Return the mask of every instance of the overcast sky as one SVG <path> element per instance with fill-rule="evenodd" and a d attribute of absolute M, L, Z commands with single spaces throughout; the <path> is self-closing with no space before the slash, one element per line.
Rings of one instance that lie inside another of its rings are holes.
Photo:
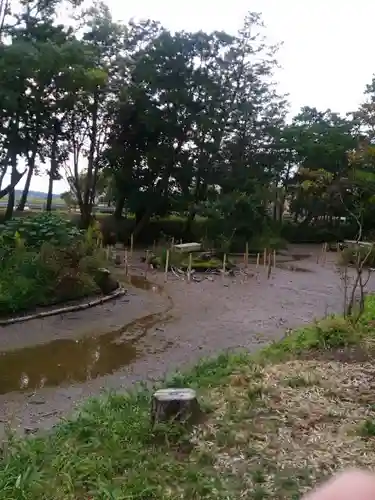
<path fill-rule="evenodd" d="M 248 11 L 260 12 L 267 27 L 267 34 L 271 42 L 284 42 L 278 58 L 282 68 L 275 74 L 281 91 L 289 93 L 292 113 L 296 113 L 304 105 L 315 106 L 322 110 L 328 108 L 343 113 L 355 109 L 361 101 L 365 85 L 370 82 L 375 69 L 375 59 L 373 55 L 375 44 L 375 33 L 373 26 L 375 15 L 375 4 L 368 0 L 220 0 L 190 0 L 186 2 L 178 2 L 171 0 L 138 0 L 124 3 L 119 0 L 107 0 L 115 20 L 127 21 L 131 18 L 149 18 L 160 21 L 164 26 L 172 30 L 223 30 L 234 33 L 241 25 L 244 17 Z M 38 177 L 33 179 L 31 189 L 47 191 L 47 178 Z M 67 188 L 64 182 L 56 182 L 54 192 L 62 192 Z"/>

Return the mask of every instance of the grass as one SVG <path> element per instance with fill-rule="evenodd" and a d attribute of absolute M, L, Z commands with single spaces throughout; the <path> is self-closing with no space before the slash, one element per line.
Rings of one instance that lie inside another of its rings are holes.
<path fill-rule="evenodd" d="M 221 354 L 215 359 L 203 361 L 188 373 L 176 375 L 166 383 L 171 386 L 188 386 L 196 388 L 206 416 L 200 425 L 188 431 L 173 426 L 151 432 L 149 414 L 151 392 L 144 388 L 127 394 L 110 393 L 107 398 L 90 400 L 76 417 L 57 426 L 51 434 L 26 440 L 12 437 L 4 449 L 0 465 L 0 499 L 114 499 L 118 500 L 197 499 L 297 499 L 315 483 L 335 471 L 347 467 L 375 467 L 375 407 L 372 387 L 375 374 L 373 359 L 375 337 L 372 324 L 375 314 L 375 297 L 370 297 L 367 302 L 366 313 L 356 327 L 339 318 L 330 318 L 288 334 L 283 341 L 271 345 L 254 356 L 242 352 Z"/>

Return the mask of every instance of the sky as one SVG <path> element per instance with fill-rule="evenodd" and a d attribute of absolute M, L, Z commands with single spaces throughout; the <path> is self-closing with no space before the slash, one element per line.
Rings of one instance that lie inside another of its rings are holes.
<path fill-rule="evenodd" d="M 314 106 L 322 110 L 329 108 L 337 112 L 345 113 L 356 109 L 361 101 L 366 84 L 370 82 L 375 71 L 375 60 L 372 56 L 375 45 L 375 32 L 372 27 L 375 16 L 375 4 L 368 0 L 220 0 L 190 0 L 186 2 L 178 2 L 171 0 L 138 0 L 134 2 L 122 2 L 118 0 L 107 0 L 115 20 L 127 21 L 131 18 L 147 18 L 157 20 L 170 30 L 204 31 L 223 30 L 234 34 L 240 27 L 247 11 L 260 12 L 267 28 L 266 33 L 270 42 L 284 42 L 278 54 L 278 60 L 281 67 L 274 75 L 281 92 L 288 93 L 292 114 L 296 114 L 303 105 Z M 47 191 L 48 179 L 41 176 L 33 178 L 31 190 Z M 66 190 L 68 185 L 63 181 L 54 182 L 54 192 L 58 193 Z M 22 180 L 16 188 L 23 188 Z"/>

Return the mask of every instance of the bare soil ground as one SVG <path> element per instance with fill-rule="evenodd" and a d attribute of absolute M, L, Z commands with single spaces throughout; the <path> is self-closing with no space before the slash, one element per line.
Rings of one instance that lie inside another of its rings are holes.
<path fill-rule="evenodd" d="M 159 273 L 150 274 L 148 279 L 164 286 L 164 294 L 133 289 L 128 302 L 121 300 L 89 310 L 8 327 L 0 332 L 0 364 L 2 354 L 12 350 L 47 342 L 57 338 L 81 338 L 86 335 L 98 336 L 107 331 L 117 329 L 133 320 L 154 312 L 165 312 L 160 321 L 147 330 L 141 354 L 131 363 L 119 371 L 77 384 L 10 393 L 0 396 L 0 423 L 4 429 L 9 425 L 30 432 L 40 429 L 48 429 L 60 418 L 70 413 L 82 399 L 109 389 L 120 390 L 133 385 L 136 381 L 154 381 L 177 369 L 195 362 L 200 358 L 226 349 L 243 348 L 253 351 L 267 343 L 281 338 L 287 329 L 296 327 L 328 314 L 342 311 L 343 293 L 340 278 L 334 267 L 335 254 L 328 254 L 325 266 L 316 263 L 317 248 L 299 246 L 293 249 L 293 254 L 313 253 L 310 259 L 298 260 L 294 268 L 284 263 L 272 273 L 271 279 L 267 280 L 266 271 L 261 267 L 258 271 L 252 266 L 253 277 L 216 277 L 213 281 L 205 279 L 198 283 L 190 283 L 172 278 L 164 285 L 163 276 Z M 142 271 L 140 264 L 133 272 L 138 273 Z M 121 339 L 126 340 L 126 331 Z"/>

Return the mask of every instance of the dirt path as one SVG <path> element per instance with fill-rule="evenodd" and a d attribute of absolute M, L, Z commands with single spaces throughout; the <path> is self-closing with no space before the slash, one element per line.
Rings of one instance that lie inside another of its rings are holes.
<path fill-rule="evenodd" d="M 292 328 L 326 314 L 341 311 L 343 298 L 339 277 L 333 266 L 334 254 L 329 254 L 325 267 L 316 264 L 316 254 L 309 259 L 299 261 L 298 265 L 304 272 L 278 268 L 269 281 L 263 268 L 249 279 L 228 277 L 188 284 L 180 280 L 170 280 L 165 286 L 163 294 L 139 289 L 132 291 L 126 303 L 124 299 L 88 311 L 9 327 L 0 334 L 0 377 L 1 373 L 1 355 L 9 361 L 9 351 L 23 347 L 41 344 L 53 338 L 70 340 L 81 345 L 83 336 L 89 335 L 95 356 L 89 363 L 82 355 L 81 370 L 72 370 L 71 382 L 54 387 L 44 387 L 33 391 L 11 392 L 0 396 L 0 423 L 4 429 L 7 425 L 30 432 L 40 429 L 48 429 L 62 416 L 69 414 L 82 399 L 109 389 L 122 389 L 142 380 L 152 381 L 161 378 L 167 373 L 197 361 L 200 357 L 213 354 L 224 349 L 242 347 L 253 350 L 272 340 L 281 338 L 287 328 Z M 51 380 L 41 384 L 40 380 L 42 359 L 34 364 L 28 360 L 34 356 L 32 352 L 25 362 L 27 366 L 28 387 L 48 386 Z M 124 363 L 122 358 L 112 374 L 107 374 L 103 359 L 116 360 L 124 344 L 129 345 L 133 353 L 126 367 L 118 368 Z M 56 343 L 42 355 L 54 365 L 67 346 Z M 116 331 L 104 348 L 101 343 L 102 333 Z M 316 249 L 300 247 L 296 251 L 305 253 Z M 122 332 L 121 327 L 133 321 L 132 327 Z M 162 283 L 160 274 L 149 278 Z M 152 315 L 138 322 L 132 320 L 146 315 Z M 168 295 L 174 300 L 172 309 Z M 9 362 L 9 374 L 13 365 Z M 73 352 L 79 357 L 81 352 Z"/>

